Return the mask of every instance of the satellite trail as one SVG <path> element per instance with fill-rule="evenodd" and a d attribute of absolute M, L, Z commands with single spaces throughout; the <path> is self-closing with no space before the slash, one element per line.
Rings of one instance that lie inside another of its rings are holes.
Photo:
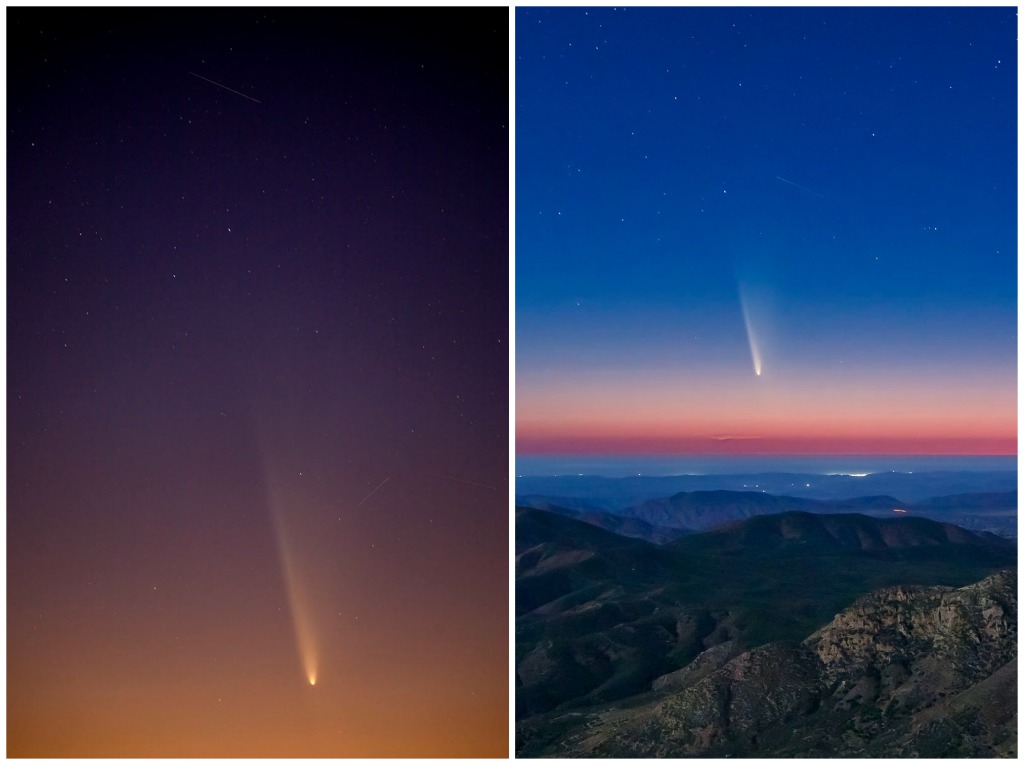
<path fill-rule="evenodd" d="M 776 176 L 777 179 L 793 186 L 804 191 L 824 199 L 825 197 L 817 192 L 814 191 L 795 183 L 779 176 Z"/>
<path fill-rule="evenodd" d="M 364 503 L 380 488 L 390 479 L 387 477 L 379 484 L 367 495 L 360 502 L 357 506 L 360 506 Z"/>
<path fill-rule="evenodd" d="M 260 101 L 236 90 L 230 88 L 222 84 L 197 74 L 193 72 L 189 71 L 189 74 L 212 84 L 218 87 L 229 91 L 257 103 L 262 103 Z"/>

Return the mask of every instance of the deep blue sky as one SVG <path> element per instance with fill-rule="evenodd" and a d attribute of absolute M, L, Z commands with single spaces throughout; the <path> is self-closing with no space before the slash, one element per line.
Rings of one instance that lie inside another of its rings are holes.
<path fill-rule="evenodd" d="M 558 411 L 552 390 L 572 388 L 574 378 L 622 367 L 651 369 L 650 381 L 670 368 L 684 387 L 692 374 L 727 378 L 752 362 L 739 296 L 745 294 L 767 374 L 818 374 L 822 385 L 865 387 L 842 376 L 851 366 L 889 376 L 879 394 L 891 409 L 937 375 L 944 375 L 942 401 L 961 401 L 982 390 L 1006 403 L 1014 398 L 1016 358 L 1016 10 L 1012 8 L 745 8 L 565 9 L 519 8 L 516 14 L 516 272 L 517 366 L 520 421 L 548 419 L 534 399 Z M 607 392 L 605 406 L 616 406 L 615 393 Z"/>

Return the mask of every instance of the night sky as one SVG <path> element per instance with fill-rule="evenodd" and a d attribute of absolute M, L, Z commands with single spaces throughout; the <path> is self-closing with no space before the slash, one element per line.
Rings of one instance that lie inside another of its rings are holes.
<path fill-rule="evenodd" d="M 10 756 L 506 756 L 508 751 L 508 10 L 498 9 L 10 9 L 7 14 L 7 385 L 7 731 Z"/>
<path fill-rule="evenodd" d="M 1016 86 L 1016 8 L 802 8 L 516 9 L 516 452 L 866 453 L 1011 454 L 1016 452 Z"/>

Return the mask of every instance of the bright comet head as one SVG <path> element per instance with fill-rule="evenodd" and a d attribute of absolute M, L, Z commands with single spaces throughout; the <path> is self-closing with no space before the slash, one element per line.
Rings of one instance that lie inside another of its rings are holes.
<path fill-rule="evenodd" d="M 315 686 L 316 684 L 316 677 L 312 675 L 308 678 L 311 686 Z"/>

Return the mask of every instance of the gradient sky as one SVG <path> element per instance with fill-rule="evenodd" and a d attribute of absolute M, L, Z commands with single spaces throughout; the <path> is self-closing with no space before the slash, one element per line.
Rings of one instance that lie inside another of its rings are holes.
<path fill-rule="evenodd" d="M 9 756 L 260 756 L 508 756 L 508 88 L 507 9 L 122 9 L 13 8 L 8 10 L 7 748 Z"/>
<path fill-rule="evenodd" d="M 516 448 L 519 453 L 668 451 L 691 452 L 1006 453 L 1016 451 L 1016 8 L 660 8 L 516 9 Z"/>

